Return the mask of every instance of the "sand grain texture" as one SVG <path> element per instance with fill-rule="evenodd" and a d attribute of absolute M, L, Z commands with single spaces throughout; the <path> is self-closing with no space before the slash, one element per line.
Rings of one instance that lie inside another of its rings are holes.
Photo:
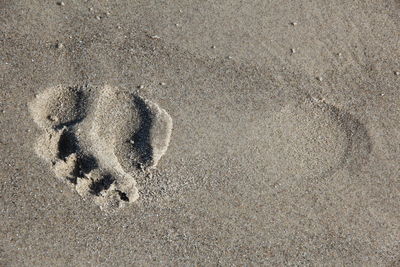
<path fill-rule="evenodd" d="M 266 1 L 260 0 L 186 1 L 63 1 L 64 6 L 54 1 L 1 1 L 0 80 L 0 266 L 236 266 L 341 265 L 348 266 L 397 266 L 399 262 L 400 210 L 400 142 L 399 45 L 400 41 L 399 2 L 394 0 L 362 1 Z"/>

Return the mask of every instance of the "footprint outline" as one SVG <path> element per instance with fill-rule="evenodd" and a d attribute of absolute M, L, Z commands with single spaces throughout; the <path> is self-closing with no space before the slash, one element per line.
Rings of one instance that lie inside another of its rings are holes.
<path fill-rule="evenodd" d="M 130 104 L 129 108 L 139 110 L 140 125 L 132 135 L 140 131 L 142 138 L 136 141 L 137 145 L 128 147 L 141 157 L 132 164 L 137 170 L 128 172 L 120 165 L 120 160 L 115 153 L 115 140 L 110 143 L 104 143 L 105 139 L 100 136 L 101 127 L 107 127 L 99 116 L 99 112 L 106 116 L 108 111 L 101 106 L 99 100 L 112 101 L 106 97 L 110 92 L 116 96 L 119 92 L 118 88 L 106 85 L 101 88 L 97 94 L 92 92 L 92 88 L 85 86 L 66 87 L 60 85 L 47 88 L 29 103 L 30 113 L 37 125 L 41 128 L 42 132 L 35 147 L 36 153 L 42 158 L 49 162 L 57 177 L 65 181 L 75 189 L 82 198 L 93 200 L 102 210 L 113 211 L 137 200 L 139 196 L 136 180 L 143 173 L 143 169 L 148 170 L 155 168 L 158 162 L 167 150 L 172 130 L 172 119 L 168 113 L 156 104 L 135 94 L 125 94 L 125 100 Z M 139 151 L 138 145 L 149 148 L 145 151 Z M 116 114 L 109 112 L 112 120 L 117 118 L 113 118 Z M 125 124 L 123 116 L 119 123 Z"/>

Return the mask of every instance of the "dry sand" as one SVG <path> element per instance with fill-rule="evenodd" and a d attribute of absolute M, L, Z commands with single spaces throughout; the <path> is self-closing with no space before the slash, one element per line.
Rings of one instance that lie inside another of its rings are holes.
<path fill-rule="evenodd" d="M 263 0 L 183 1 L 90 1 L 67 0 L 61 1 L 0 1 L 1 40 L 0 61 L 1 82 L 0 101 L 0 187 L 0 266 L 175 266 L 290 265 L 399 266 L 400 260 L 400 2 L 396 0 L 360 1 L 267 1 Z"/>

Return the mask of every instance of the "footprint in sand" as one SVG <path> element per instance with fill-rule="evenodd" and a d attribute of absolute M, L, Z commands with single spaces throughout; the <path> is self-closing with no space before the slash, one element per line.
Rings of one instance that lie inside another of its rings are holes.
<path fill-rule="evenodd" d="M 35 148 L 38 155 L 50 163 L 57 177 L 69 183 L 84 199 L 92 199 L 102 210 L 111 211 L 137 200 L 139 195 L 135 180 L 144 170 L 154 168 L 167 149 L 169 143 L 172 127 L 172 120 L 168 113 L 156 104 L 133 94 L 121 92 L 116 88 L 105 86 L 97 93 L 92 92 L 90 87 L 66 87 L 58 86 L 47 89 L 39 95 L 30 104 L 31 115 L 36 123 L 44 132 L 38 140 Z M 126 169 L 132 170 L 127 174 Z"/>
<path fill-rule="evenodd" d="M 228 105 L 230 109 L 225 113 L 218 113 L 217 108 L 214 112 L 217 116 L 207 121 L 207 127 L 199 128 L 196 133 L 200 142 L 193 145 L 199 147 L 198 154 L 213 157 L 218 154 L 219 160 L 212 163 L 223 171 L 226 165 L 230 175 L 219 175 L 226 178 L 239 173 L 238 177 L 246 177 L 246 183 L 253 183 L 257 185 L 266 183 L 275 186 L 275 184 L 292 185 L 302 181 L 321 181 L 333 176 L 337 172 L 343 170 L 353 175 L 358 173 L 369 160 L 369 156 L 372 150 L 372 143 L 366 126 L 359 120 L 347 112 L 324 100 L 305 95 L 294 98 L 287 98 L 282 104 L 277 101 L 275 107 L 272 101 L 268 104 L 241 106 Z M 242 179 L 229 179 L 226 183 L 234 183 Z M 210 129 L 214 129 L 213 138 L 209 138 Z M 206 112 L 211 108 L 206 106 L 202 111 Z"/>
<path fill-rule="evenodd" d="M 305 177 L 322 179 L 330 176 L 339 170 L 345 168 L 352 173 L 356 173 L 368 160 L 372 147 L 368 132 L 364 124 L 348 113 L 322 100 L 308 96 L 301 101 L 289 103 L 269 118 L 268 123 L 268 131 L 264 134 L 268 139 L 267 146 L 264 151 L 268 151 L 268 155 L 274 155 L 268 163 L 270 173 L 281 173 L 286 177 L 305 179 Z"/>

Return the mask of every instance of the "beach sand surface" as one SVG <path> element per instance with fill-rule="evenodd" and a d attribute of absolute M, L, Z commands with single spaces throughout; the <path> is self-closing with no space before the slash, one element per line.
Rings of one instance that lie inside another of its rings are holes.
<path fill-rule="evenodd" d="M 68 0 L 62 1 L 17 0 L 0 2 L 1 40 L 0 55 L 0 266 L 297 266 L 301 265 L 356 266 L 400 266 L 400 2 L 396 0 L 352 1 L 266 1 L 262 0 L 182 1 L 86 1 Z"/>

